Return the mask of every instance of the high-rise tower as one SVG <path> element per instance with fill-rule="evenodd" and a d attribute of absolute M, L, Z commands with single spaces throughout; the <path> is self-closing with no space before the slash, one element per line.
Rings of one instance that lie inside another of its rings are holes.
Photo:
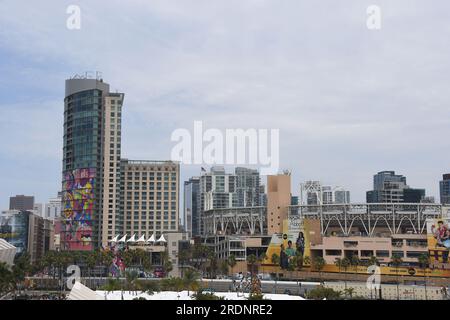
<path fill-rule="evenodd" d="M 66 250 L 89 250 L 107 244 L 109 239 L 113 237 L 117 230 L 122 230 L 123 219 L 119 213 L 120 169 L 121 147 L 121 116 L 124 93 L 111 93 L 109 85 L 101 79 L 74 78 L 65 81 L 64 133 L 62 185 L 62 215 L 64 226 L 62 238 L 62 248 Z"/>

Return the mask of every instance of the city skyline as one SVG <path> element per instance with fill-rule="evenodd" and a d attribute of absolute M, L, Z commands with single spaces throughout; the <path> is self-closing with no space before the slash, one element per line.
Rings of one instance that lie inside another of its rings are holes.
<path fill-rule="evenodd" d="M 437 37 L 433 32 L 445 22 L 446 2 L 431 7 L 416 1 L 414 7 L 404 0 L 392 5 L 382 0 L 381 6 L 385 8 L 386 23 L 376 35 L 365 28 L 365 4 L 355 2 L 344 10 L 335 7 L 329 2 L 319 5 L 303 4 L 275 7 L 269 2 L 235 7 L 234 3 L 202 7 L 195 3 L 174 5 L 162 3 L 122 5 L 112 4 L 107 9 L 82 1 L 82 28 L 76 32 L 65 29 L 66 4 L 54 5 L 44 1 L 40 7 L 32 8 L 17 2 L 5 1 L 0 4 L 0 54 L 3 79 L 0 83 L 0 132 L 4 137 L 0 154 L 0 170 L 4 183 L 0 188 L 0 209 L 7 209 L 9 197 L 17 194 L 34 195 L 37 202 L 43 202 L 61 192 L 62 117 L 65 79 L 88 70 L 101 70 L 114 91 L 125 92 L 127 96 L 123 121 L 123 154 L 132 159 L 169 160 L 171 147 L 170 133 L 177 128 L 191 128 L 194 120 L 203 120 L 207 126 L 225 129 L 223 122 L 238 128 L 280 128 L 280 168 L 292 171 L 292 192 L 298 196 L 301 181 L 320 180 L 325 184 L 340 185 L 351 191 L 353 202 L 364 202 L 365 192 L 372 189 L 372 176 L 381 170 L 392 170 L 407 177 L 409 185 L 426 189 L 427 195 L 439 200 L 439 180 L 450 170 L 445 152 L 450 145 L 443 137 L 449 136 L 448 79 L 437 76 L 450 68 L 448 60 L 449 46 L 440 40 L 449 33 L 445 28 Z M 181 165 L 180 183 L 200 173 L 200 166 Z M 273 11 L 286 15 L 286 24 L 271 16 Z M 317 23 L 308 16 L 317 17 L 320 12 L 325 24 Z M 122 37 L 126 44 L 118 46 L 112 37 Z M 90 33 L 106 35 L 100 42 Z M 422 35 L 421 39 L 410 38 L 408 34 Z M 91 56 L 90 50 L 104 53 Z M 90 46 L 88 51 L 73 50 Z M 339 40 L 346 39 L 344 47 Z M 189 34 L 182 31 L 189 27 Z"/>

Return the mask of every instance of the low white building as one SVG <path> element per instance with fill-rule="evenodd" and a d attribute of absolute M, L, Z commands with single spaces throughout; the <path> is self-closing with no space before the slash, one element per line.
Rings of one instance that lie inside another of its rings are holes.
<path fill-rule="evenodd" d="M 10 266 L 12 266 L 14 261 L 14 259 L 17 249 L 16 247 L 9 243 L 5 240 L 0 238 L 0 262 L 3 262 Z"/>

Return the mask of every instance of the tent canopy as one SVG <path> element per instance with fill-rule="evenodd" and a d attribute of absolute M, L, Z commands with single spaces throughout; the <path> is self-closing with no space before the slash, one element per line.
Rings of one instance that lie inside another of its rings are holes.
<path fill-rule="evenodd" d="M 102 297 L 99 295 L 94 291 L 77 281 L 74 285 L 68 297 L 68 300 L 102 300 Z"/>

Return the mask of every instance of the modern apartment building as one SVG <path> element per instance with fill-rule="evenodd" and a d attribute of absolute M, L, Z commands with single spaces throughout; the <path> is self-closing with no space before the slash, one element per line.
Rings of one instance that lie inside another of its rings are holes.
<path fill-rule="evenodd" d="M 400 202 L 416 203 L 420 202 L 425 196 L 425 189 L 414 189 L 409 187 L 406 182 L 406 177 L 402 175 L 396 175 L 394 171 L 382 171 L 373 176 L 373 185 L 374 189 L 370 191 L 367 191 L 366 196 L 367 203 L 402 203 Z"/>
<path fill-rule="evenodd" d="M 345 190 L 343 187 L 336 186 L 324 185 L 319 181 L 307 181 L 301 184 L 301 203 L 305 203 L 309 205 L 329 204 L 340 203 L 350 203 L 350 191 Z"/>
<path fill-rule="evenodd" d="M 240 167 L 235 168 L 234 173 L 227 173 L 223 167 L 212 167 L 210 172 L 202 174 L 200 178 L 200 233 L 204 235 L 203 216 L 208 211 L 218 209 L 247 207 L 256 207 L 261 206 L 261 202 L 267 201 L 261 192 L 265 190 L 260 186 L 260 176 L 258 170 Z"/>
<path fill-rule="evenodd" d="M 344 190 L 336 190 L 334 193 L 334 203 L 339 204 L 347 204 L 351 202 L 350 193 L 350 191 Z"/>
<path fill-rule="evenodd" d="M 121 143 L 121 116 L 124 94 L 111 92 L 109 85 L 101 79 L 77 78 L 66 80 L 65 92 L 63 162 L 62 205 L 64 228 L 61 239 L 61 247 L 65 250 L 91 250 L 96 247 L 107 245 L 108 241 L 117 231 L 123 229 L 121 214 L 118 210 L 119 206 Z"/>
<path fill-rule="evenodd" d="M 121 164 L 121 207 L 120 209 L 123 213 L 123 228 L 116 233 L 131 236 L 136 234 L 136 238 L 144 236 L 148 239 L 154 234 L 157 238 L 164 234 L 170 232 L 178 232 L 179 228 L 179 183 L 180 167 L 179 163 L 170 161 L 143 161 L 122 159 Z"/>
<path fill-rule="evenodd" d="M 261 205 L 260 192 L 260 176 L 258 170 L 240 167 L 235 168 L 236 184 L 237 202 L 237 206 L 242 207 L 252 207 Z"/>
<path fill-rule="evenodd" d="M 450 205 L 450 174 L 445 174 L 444 173 L 443 178 L 440 182 L 440 199 L 441 203 L 446 205 Z"/>

